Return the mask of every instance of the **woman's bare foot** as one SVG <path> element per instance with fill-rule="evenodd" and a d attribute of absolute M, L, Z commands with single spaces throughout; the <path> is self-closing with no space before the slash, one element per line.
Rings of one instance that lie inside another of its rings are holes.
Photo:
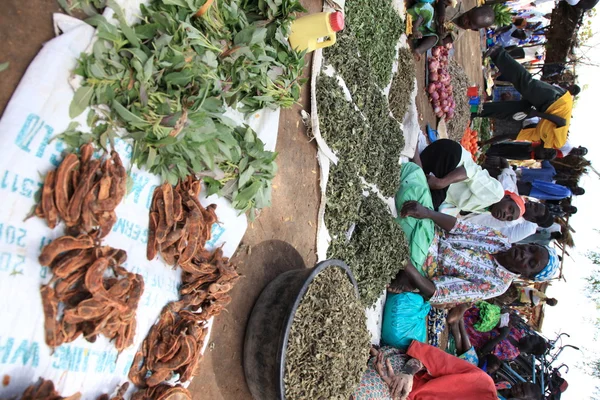
<path fill-rule="evenodd" d="M 411 292 L 415 290 L 414 286 L 411 283 L 408 274 L 403 270 L 398 272 L 396 277 L 390 284 L 387 288 L 388 292 L 396 294 L 406 292 Z"/>
<path fill-rule="evenodd" d="M 449 324 L 453 324 L 458 322 L 459 320 L 463 318 L 465 312 L 469 307 L 470 309 L 470 304 L 461 304 L 451 309 L 448 314 L 447 319 L 447 323 Z"/>

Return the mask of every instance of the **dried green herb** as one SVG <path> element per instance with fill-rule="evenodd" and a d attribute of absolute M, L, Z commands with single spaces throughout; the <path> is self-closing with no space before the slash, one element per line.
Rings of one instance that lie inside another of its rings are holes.
<path fill-rule="evenodd" d="M 398 70 L 393 77 L 392 84 L 390 89 L 389 98 L 390 109 L 393 115 L 400 121 L 404 119 L 410 103 L 410 98 L 409 94 L 414 90 L 414 79 L 416 74 L 413 56 L 409 49 L 405 48 L 400 48 L 398 55 Z"/>
<path fill-rule="evenodd" d="M 286 353 L 284 382 L 285 386 L 285 397 L 290 400 L 319 399 L 332 399 L 347 400 L 353 392 L 366 369 L 370 346 L 370 336 L 367 330 L 364 310 L 356 296 L 354 288 L 345 272 L 340 267 L 332 267 L 322 271 L 313 279 L 296 312 L 290 331 Z"/>
<path fill-rule="evenodd" d="M 453 118 L 446 122 L 448 137 L 453 140 L 458 141 L 462 138 L 467 127 L 469 126 L 471 113 L 470 112 L 470 107 L 468 103 L 467 90 L 470 85 L 469 79 L 463 69 L 455 59 L 450 60 L 448 70 L 451 77 L 451 83 L 453 86 L 454 99 L 456 104 Z"/>
<path fill-rule="evenodd" d="M 367 197 L 363 197 L 358 213 L 359 215 L 349 242 L 344 236 L 333 240 L 328 251 L 328 257 L 344 260 L 351 269 L 357 281 L 362 301 L 365 306 L 371 306 L 380 296 L 382 292 L 400 270 L 404 262 L 409 256 L 408 246 L 405 235 L 401 228 L 394 220 L 385 203 L 374 194 L 371 194 Z"/>
<path fill-rule="evenodd" d="M 392 67 L 395 56 L 395 49 L 399 39 L 404 30 L 404 24 L 400 16 L 393 7 L 391 0 L 354 0 L 347 3 L 346 12 L 346 28 L 357 40 L 358 50 L 375 76 L 376 83 L 382 88 L 387 86 L 391 79 Z"/>

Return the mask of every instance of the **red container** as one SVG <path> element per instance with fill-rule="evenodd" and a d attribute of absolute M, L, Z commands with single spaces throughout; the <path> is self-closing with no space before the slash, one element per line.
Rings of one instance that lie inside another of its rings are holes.
<path fill-rule="evenodd" d="M 475 97 L 479 95 L 478 87 L 476 86 L 472 86 L 467 89 L 467 96 L 471 97 Z"/>

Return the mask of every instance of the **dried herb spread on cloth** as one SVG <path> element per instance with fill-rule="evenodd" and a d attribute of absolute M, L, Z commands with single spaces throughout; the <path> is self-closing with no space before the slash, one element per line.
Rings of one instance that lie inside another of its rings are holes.
<path fill-rule="evenodd" d="M 362 306 L 357 298 L 352 284 L 344 270 L 338 267 L 331 267 L 320 272 L 311 283 L 295 313 L 289 336 L 286 352 L 284 381 L 285 385 L 285 397 L 292 400 L 309 399 L 348 399 L 358 384 L 365 370 L 370 348 L 370 336 L 366 327 L 366 317 Z"/>
<path fill-rule="evenodd" d="M 373 176 L 369 171 L 380 171 L 379 177 L 389 177 L 384 187 L 379 186 L 380 180 L 374 180 L 385 195 L 392 196 L 398 188 L 400 172 L 399 155 L 404 145 L 402 133 L 397 122 L 398 131 L 389 136 L 385 134 L 394 130 L 382 132 L 373 130 L 346 99 L 336 79 L 321 75 L 317 83 L 317 100 L 321 132 L 329 146 L 338 153 L 340 160 L 337 165 L 332 165 L 326 193 L 325 222 L 332 239 L 327 257 L 343 259 L 351 268 L 357 280 L 363 303 L 368 306 L 372 305 L 400 268 L 408 253 L 405 237 L 401 229 L 393 220 L 385 204 L 374 195 L 365 198 L 362 193 L 364 189 L 360 176 L 370 183 Z M 383 95 L 380 104 L 388 106 Z M 351 240 L 346 239 L 354 228 Z"/>

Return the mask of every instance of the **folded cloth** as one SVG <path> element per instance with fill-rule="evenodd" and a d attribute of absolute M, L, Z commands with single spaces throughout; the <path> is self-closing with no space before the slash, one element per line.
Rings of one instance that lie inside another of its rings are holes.
<path fill-rule="evenodd" d="M 424 275 L 422 267 L 427 257 L 429 248 L 434 238 L 435 230 L 433 221 L 429 219 L 416 219 L 412 217 L 403 218 L 399 217 L 402 206 L 406 201 L 413 200 L 428 208 L 433 209 L 432 197 L 427 180 L 423 171 L 419 166 L 411 162 L 403 164 L 401 169 L 400 186 L 395 198 L 395 205 L 399 216 L 394 220 L 402 227 L 409 245 L 411 262 L 420 273 Z"/>

